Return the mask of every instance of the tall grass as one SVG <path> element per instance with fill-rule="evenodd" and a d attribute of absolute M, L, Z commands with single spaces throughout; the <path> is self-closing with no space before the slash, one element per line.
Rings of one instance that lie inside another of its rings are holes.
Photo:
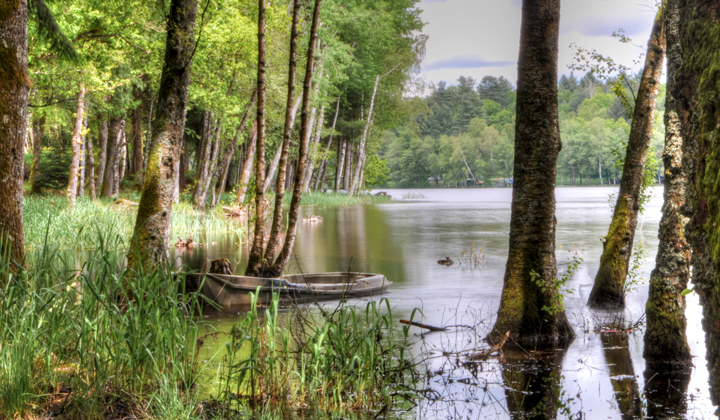
<path fill-rule="evenodd" d="M 47 242 L 62 249 L 89 249 L 97 247 L 99 235 L 102 234 L 106 249 L 111 244 L 117 244 L 128 241 L 133 232 L 138 207 L 124 204 L 116 204 L 109 200 L 97 200 L 79 199 L 74 208 L 68 207 L 65 197 L 49 196 L 26 196 L 24 200 L 24 223 L 26 246 L 31 251 L 42 246 Z M 191 236 L 206 232 L 227 231 L 236 232 L 240 235 L 245 231 L 245 227 L 233 220 L 225 217 L 220 209 L 204 211 L 195 210 L 189 203 L 182 202 L 173 206 L 172 229 L 172 238 L 179 236 Z"/>
<path fill-rule="evenodd" d="M 313 193 L 307 193 L 303 194 L 301 204 L 303 206 L 330 207 L 344 206 L 363 205 L 386 203 L 393 201 L 391 196 L 374 196 L 370 194 L 363 194 L 351 196 L 341 193 L 328 193 L 317 192 Z M 290 196 L 286 196 L 287 205 L 289 205 Z"/>

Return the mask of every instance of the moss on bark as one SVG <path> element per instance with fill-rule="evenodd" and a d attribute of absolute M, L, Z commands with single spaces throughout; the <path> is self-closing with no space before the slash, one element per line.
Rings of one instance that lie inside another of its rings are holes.
<path fill-rule="evenodd" d="M 640 203 L 640 197 L 643 181 L 646 155 L 652 134 L 654 111 L 662 73 L 665 50 L 664 9 L 662 6 L 656 16 L 648 44 L 645 65 L 637 95 L 630 135 L 627 148 L 620 187 L 613 217 L 608 234 L 605 238 L 604 247 L 599 269 L 587 305 L 596 308 L 620 308 L 625 306 L 624 289 L 632 250 Z"/>

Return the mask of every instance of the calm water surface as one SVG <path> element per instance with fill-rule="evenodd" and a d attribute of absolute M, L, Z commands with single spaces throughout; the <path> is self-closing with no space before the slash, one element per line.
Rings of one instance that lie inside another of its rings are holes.
<path fill-rule="evenodd" d="M 603 319 L 622 317 L 629 324 L 642 319 L 647 292 L 647 280 L 654 265 L 663 188 L 656 188 L 635 237 L 649 249 L 640 274 L 642 282 L 627 300 L 628 307 L 622 314 L 590 311 L 585 306 L 602 250 L 601 237 L 606 234 L 612 215 L 608 197 L 617 191 L 616 187 L 557 188 L 557 250 L 559 269 L 577 253 L 584 261 L 567 286 L 574 290 L 566 300 L 568 316 L 578 336 L 566 350 L 554 352 L 513 352 L 471 368 L 441 354 L 480 347 L 482 336 L 492 327 L 493 317 L 499 303 L 507 255 L 512 189 L 436 189 L 387 191 L 396 200 L 389 204 L 321 209 L 303 207 L 303 215 L 314 214 L 324 217 L 324 222 L 301 224 L 289 272 L 361 271 L 385 274 L 394 284 L 386 294 L 397 317 L 408 318 L 415 307 L 422 309 L 424 323 L 435 325 L 478 324 L 476 330 L 459 329 L 450 333 L 417 334 L 416 356 L 426 359 L 429 370 L 437 373 L 426 386 L 434 392 L 411 416 L 419 418 L 517 418 L 516 410 L 535 405 L 534 400 L 540 398 L 547 383 L 561 383 L 560 404 L 568 409 L 559 419 L 582 413 L 584 419 L 679 418 L 713 418 L 713 408 L 709 399 L 700 306 L 696 294 L 688 295 L 688 335 L 695 365 L 688 383 L 670 382 L 672 386 L 645 386 L 642 329 L 625 337 L 592 332 Z M 235 234 L 207 236 L 200 241 L 217 244 L 181 257 L 196 268 L 204 258 L 227 258 L 237 266 L 236 273 L 243 273 L 248 251 Z M 221 313 L 208 318 L 218 330 L 231 327 L 238 313 Z M 447 256 L 464 265 L 440 266 L 436 261 Z M 480 265 L 468 264 L 472 247 L 479 256 Z M 649 384 L 668 383 L 668 378 L 652 379 Z"/>

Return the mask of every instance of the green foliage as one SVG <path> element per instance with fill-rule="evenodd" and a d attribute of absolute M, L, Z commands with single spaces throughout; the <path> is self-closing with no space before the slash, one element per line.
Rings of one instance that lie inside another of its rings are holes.
<path fill-rule="evenodd" d="M 583 260 L 577 251 L 565 265 L 565 271 L 557 278 L 546 281 L 534 270 L 530 271 L 531 282 L 536 285 L 541 292 L 550 294 L 550 301 L 549 305 L 544 305 L 541 309 L 551 317 L 565 310 L 564 302 L 565 296 L 572 292 L 572 289 L 567 288 L 567 284 L 573 275 L 578 270 Z"/>
<path fill-rule="evenodd" d="M 41 189 L 61 190 L 67 187 L 69 178 L 69 170 L 71 155 L 69 148 L 63 147 L 58 145 L 54 145 L 43 149 L 39 165 L 39 172 L 35 180 L 36 185 Z"/>
<path fill-rule="evenodd" d="M 641 239 L 633 245 L 633 251 L 623 291 L 625 295 L 636 291 L 640 285 L 644 284 L 644 279 L 642 275 L 642 268 L 647 258 L 649 251 L 649 247 Z"/>

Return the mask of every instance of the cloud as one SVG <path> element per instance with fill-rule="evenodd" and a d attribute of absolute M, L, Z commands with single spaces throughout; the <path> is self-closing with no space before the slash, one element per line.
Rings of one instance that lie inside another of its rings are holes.
<path fill-rule="evenodd" d="M 593 16 L 586 16 L 562 25 L 561 30 L 562 33 L 570 32 L 574 31 L 589 37 L 601 37 L 608 36 L 619 29 L 622 28 L 627 36 L 633 36 L 646 33 L 653 21 L 648 21 L 637 16 L 597 15 Z"/>
<path fill-rule="evenodd" d="M 426 71 L 451 68 L 458 69 L 480 68 L 491 67 L 503 67 L 515 64 L 517 63 L 513 61 L 487 61 L 478 55 L 457 55 L 452 57 L 435 61 L 423 66 L 423 71 Z"/>

